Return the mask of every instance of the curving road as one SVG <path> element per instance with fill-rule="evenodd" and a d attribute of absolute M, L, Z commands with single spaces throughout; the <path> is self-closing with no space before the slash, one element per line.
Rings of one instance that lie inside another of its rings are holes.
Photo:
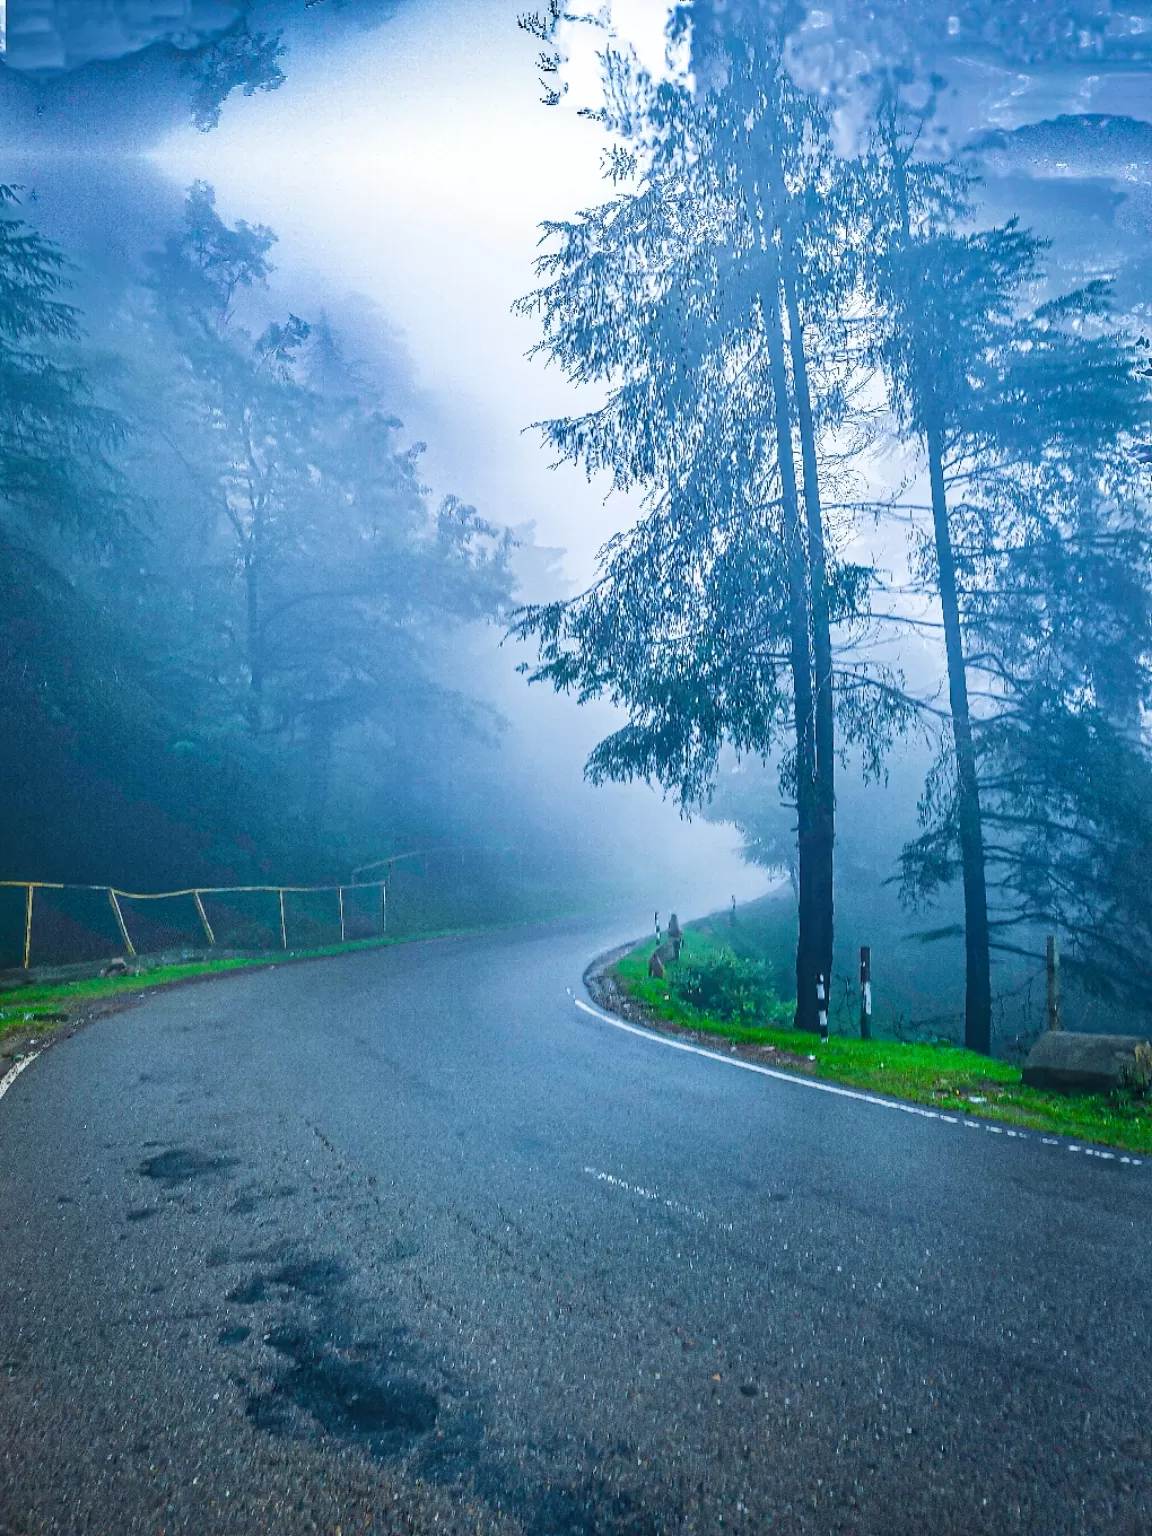
<path fill-rule="evenodd" d="M 14 1082 L 0 1106 L 0 1532 L 11 1533 L 506 1531 L 541 1536 L 673 1532 L 1132 1533 L 1150 1530 L 1152 1164 L 1122 1163 L 787 1083 L 625 1032 L 576 1005 L 584 963 L 620 935 L 575 926 L 367 952 L 164 992 L 57 1045 Z"/>

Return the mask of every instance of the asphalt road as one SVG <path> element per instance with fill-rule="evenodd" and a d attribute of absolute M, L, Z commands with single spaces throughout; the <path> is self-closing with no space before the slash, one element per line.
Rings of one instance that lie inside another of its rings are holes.
<path fill-rule="evenodd" d="M 164 992 L 59 1044 L 18 1078 L 0 1105 L 0 1532 L 34 1532 L 525 1532 L 535 1536 L 672 1532 L 1119 1533 L 1152 1531 L 1152 1407 L 1149 1400 L 1152 1168 L 909 1114 L 756 1074 L 623 1032 L 575 1006 L 585 962 L 619 935 L 574 927 L 367 952 Z"/>

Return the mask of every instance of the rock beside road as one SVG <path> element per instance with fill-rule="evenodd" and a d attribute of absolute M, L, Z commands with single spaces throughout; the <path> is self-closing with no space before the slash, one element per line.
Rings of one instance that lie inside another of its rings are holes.
<path fill-rule="evenodd" d="M 1101 1035 L 1051 1031 L 1041 1036 L 1030 1052 L 1023 1069 L 1023 1080 L 1026 1085 L 1039 1089 L 1072 1092 L 1108 1092 L 1119 1088 L 1145 1085 L 1152 1076 L 1152 1045 L 1140 1037 L 1124 1035 Z"/>

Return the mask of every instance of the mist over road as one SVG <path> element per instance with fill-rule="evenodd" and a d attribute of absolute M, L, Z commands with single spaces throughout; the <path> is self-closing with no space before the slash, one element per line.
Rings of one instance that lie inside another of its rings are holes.
<path fill-rule="evenodd" d="M 0 1106 L 0 1532 L 503 1530 L 537 1533 L 762 1532 L 1138 1532 L 1152 1525 L 1147 1466 L 1151 1169 L 910 1115 L 757 1075 L 620 1032 L 574 1006 L 587 960 L 627 933 L 574 925 L 366 952 L 164 992 L 57 1045 L 15 1083 Z"/>

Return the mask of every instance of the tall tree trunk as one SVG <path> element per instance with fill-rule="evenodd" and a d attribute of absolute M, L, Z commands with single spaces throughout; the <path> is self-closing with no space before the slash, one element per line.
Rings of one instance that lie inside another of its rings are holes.
<path fill-rule="evenodd" d="M 925 424 L 924 439 L 928 459 L 934 536 L 945 639 L 950 705 L 957 771 L 959 832 L 965 919 L 966 990 L 965 995 L 965 1045 L 970 1049 L 986 1055 L 991 1053 L 991 991 L 988 910 L 980 796 L 971 721 L 956 576 L 944 472 L 944 435 L 930 362 L 918 337 L 914 352 L 916 387 Z M 906 256 L 911 257 L 913 245 L 905 157 L 899 148 L 894 108 L 890 108 L 886 129 L 899 212 L 901 235 Z M 921 310 L 915 291 L 905 295 L 914 318 Z M 917 286 L 916 265 L 909 259 L 910 286 Z"/>
<path fill-rule="evenodd" d="M 814 424 L 802 324 L 789 243 L 785 244 L 782 269 L 797 417 L 801 447 L 815 682 L 814 741 L 813 867 L 815 943 L 818 973 L 824 976 L 830 994 L 834 944 L 835 737 L 835 725 L 830 626 L 825 549 Z"/>
<path fill-rule="evenodd" d="M 957 768 L 959 830 L 965 914 L 966 983 L 965 1006 L 965 1046 L 984 1055 L 991 1053 L 991 998 L 989 930 L 981 806 L 967 686 L 954 554 L 952 545 L 943 466 L 943 436 L 937 424 L 931 424 L 925 434 L 929 465 L 934 534 L 945 638 L 950 707 Z"/>
<path fill-rule="evenodd" d="M 765 149 L 764 167 L 773 227 L 779 236 L 779 278 L 771 291 L 778 318 L 781 287 L 788 330 L 788 346 L 792 367 L 792 385 L 801 450 L 807 554 L 806 592 L 811 624 L 811 655 L 814 666 L 814 702 L 812 710 L 812 767 L 808 848 L 811 935 L 810 972 L 824 979 L 825 997 L 830 996 L 834 943 L 835 723 L 825 549 L 812 404 L 799 303 L 791 201 L 786 185 L 780 151 L 781 127 L 778 115 L 773 113 Z M 795 498 L 795 472 L 790 432 L 788 438 L 789 469 Z"/>
<path fill-rule="evenodd" d="M 790 652 L 795 708 L 798 841 L 798 914 L 796 1027 L 813 1031 L 818 1027 L 816 981 L 820 965 L 818 946 L 821 927 L 815 871 L 818 865 L 816 835 L 814 712 L 809 632 L 809 603 L 806 561 L 800 525 L 798 492 L 792 441 L 792 417 L 784 339 L 780 311 L 780 274 L 774 261 L 768 264 L 769 281 L 762 301 L 773 404 L 788 573 Z"/>

